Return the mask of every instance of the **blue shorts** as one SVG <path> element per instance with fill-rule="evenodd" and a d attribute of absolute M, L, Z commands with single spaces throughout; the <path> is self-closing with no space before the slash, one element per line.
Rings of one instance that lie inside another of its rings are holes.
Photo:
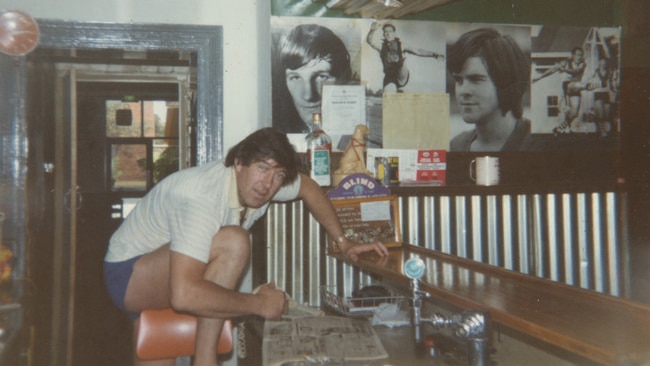
<path fill-rule="evenodd" d="M 129 280 L 133 271 L 133 264 L 141 257 L 139 256 L 120 262 L 104 262 L 104 281 L 110 296 L 115 305 L 127 314 L 128 314 L 131 319 L 137 319 L 140 315 L 139 313 L 129 312 L 125 307 L 125 296 Z"/>

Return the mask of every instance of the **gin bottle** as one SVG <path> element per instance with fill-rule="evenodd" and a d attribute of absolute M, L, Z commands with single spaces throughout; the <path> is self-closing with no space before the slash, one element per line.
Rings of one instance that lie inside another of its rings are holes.
<path fill-rule="evenodd" d="M 312 131 L 306 136 L 307 154 L 310 167 L 310 176 L 321 186 L 331 186 L 331 148 L 332 142 L 330 137 L 323 131 L 322 126 L 321 113 L 313 113 L 313 124 Z"/>

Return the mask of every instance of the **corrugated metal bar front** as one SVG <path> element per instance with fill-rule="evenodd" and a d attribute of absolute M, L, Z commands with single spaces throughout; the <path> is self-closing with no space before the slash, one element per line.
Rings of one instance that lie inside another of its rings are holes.
<path fill-rule="evenodd" d="M 398 196 L 398 203 L 404 241 L 416 245 L 536 276 L 617 296 L 622 295 L 625 289 L 622 283 L 626 277 L 619 241 L 622 236 L 617 220 L 617 194 L 612 192 L 594 193 L 556 193 L 532 194 Z M 354 268 L 326 256 L 327 245 L 325 233 L 301 202 L 272 204 L 267 215 L 266 239 L 268 244 L 267 278 L 291 294 L 298 301 L 320 306 L 320 285 L 335 287 L 339 295 L 350 295 L 353 289 L 372 283 L 373 279 Z"/>

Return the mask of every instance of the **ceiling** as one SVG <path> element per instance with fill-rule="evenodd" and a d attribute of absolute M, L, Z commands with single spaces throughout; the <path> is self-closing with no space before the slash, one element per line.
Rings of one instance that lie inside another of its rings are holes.
<path fill-rule="evenodd" d="M 413 14 L 434 8 L 456 0 L 391 0 L 387 1 L 381 0 L 327 0 L 327 7 L 333 9 L 343 9 L 346 15 L 351 15 L 356 14 L 364 18 L 375 18 L 380 19 L 391 18 L 396 19 L 406 15 Z M 385 5 L 386 2 L 390 5 Z"/>

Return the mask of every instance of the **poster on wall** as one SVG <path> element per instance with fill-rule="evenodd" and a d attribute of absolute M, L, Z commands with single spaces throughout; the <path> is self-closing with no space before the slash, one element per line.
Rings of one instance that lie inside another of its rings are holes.
<path fill-rule="evenodd" d="M 371 136 L 383 146 L 384 136 L 391 133 L 390 126 L 384 126 L 383 110 L 385 94 L 419 94 L 423 99 L 425 94 L 435 94 L 444 93 L 446 75 L 444 66 L 445 62 L 444 23 L 391 20 L 376 21 L 368 18 L 362 24 L 360 38 L 362 55 L 361 62 L 361 77 L 366 86 L 368 109 L 368 126 L 371 131 Z M 424 130 L 431 130 L 434 126 L 433 115 L 417 115 L 418 120 L 428 119 L 431 124 Z M 413 113 L 428 110 L 425 108 L 414 108 Z M 437 146 L 426 146 L 426 148 L 437 148 Z"/>
<path fill-rule="evenodd" d="M 450 23 L 446 26 L 447 58 L 446 66 L 448 70 L 447 91 L 450 95 L 450 151 L 508 151 L 521 150 L 529 134 L 531 121 L 527 115 L 530 104 L 528 89 L 530 74 L 530 28 L 526 26 L 519 26 L 467 23 Z"/>
<path fill-rule="evenodd" d="M 272 56 L 272 96 L 273 126 L 290 135 L 299 135 L 292 140 L 300 141 L 312 128 L 312 113 L 322 113 L 322 89 L 324 85 L 360 85 L 360 45 L 359 41 L 360 25 L 357 20 L 329 18 L 271 17 Z M 354 126 L 350 130 L 352 134 Z"/>
<path fill-rule="evenodd" d="M 533 126 L 533 133 L 560 135 L 583 134 L 596 135 L 600 137 L 616 137 L 620 131 L 620 119 L 618 113 L 618 95 L 620 84 L 620 28 L 548 26 L 531 27 L 532 32 L 531 37 L 533 46 L 532 61 L 533 66 L 531 92 L 533 99 L 539 101 L 533 105 L 532 116 L 540 122 Z"/>
<path fill-rule="evenodd" d="M 608 148 L 617 145 L 620 128 L 618 112 L 618 88 L 620 84 L 620 27 L 580 27 L 466 23 L 424 21 L 272 16 L 271 21 L 272 51 L 272 95 L 273 125 L 300 141 L 311 128 L 312 113 L 320 111 L 323 85 L 362 85 L 366 94 L 366 124 L 372 132 L 367 137 L 367 147 L 382 148 L 384 139 L 382 108 L 387 94 L 449 94 L 448 127 L 432 140 L 449 139 L 449 151 L 530 151 L 590 148 Z M 430 120 L 429 134 L 440 125 L 440 117 L 416 116 L 420 120 Z M 341 138 L 334 150 L 344 150 L 346 138 Z M 337 130 L 346 129 L 346 121 L 337 121 Z M 350 122 L 349 131 L 353 132 L 356 122 Z"/>

